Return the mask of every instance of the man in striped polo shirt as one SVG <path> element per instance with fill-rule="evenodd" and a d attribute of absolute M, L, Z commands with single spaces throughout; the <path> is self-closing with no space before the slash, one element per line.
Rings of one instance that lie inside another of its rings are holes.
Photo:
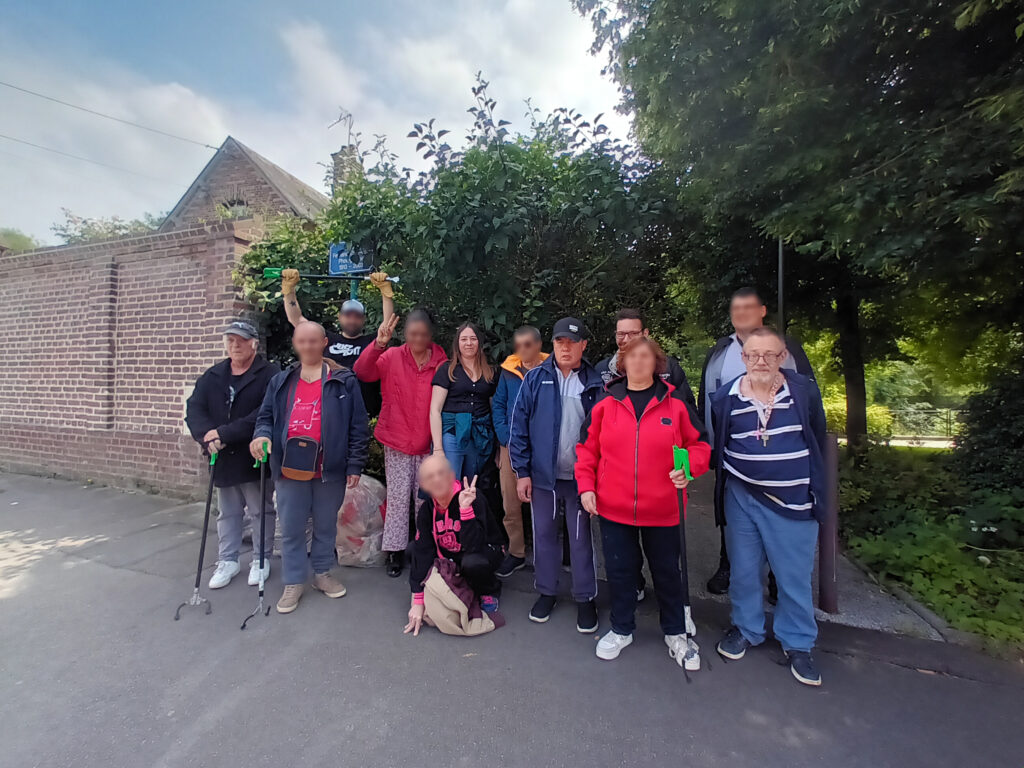
<path fill-rule="evenodd" d="M 822 679 L 810 654 L 817 635 L 811 585 L 818 525 L 824 510 L 822 445 L 825 438 L 825 418 L 820 392 L 812 379 L 784 368 L 787 351 L 784 338 L 771 328 L 753 329 L 743 345 L 742 358 L 746 372 L 718 389 L 712 397 L 716 470 L 724 480 L 715 489 L 725 513 L 725 532 L 731 564 L 730 594 L 733 627 L 717 645 L 718 653 L 729 659 L 741 659 L 748 647 L 764 642 L 766 635 L 763 584 L 766 561 L 778 582 L 778 598 L 773 625 L 774 634 L 787 655 L 793 675 L 801 683 L 818 686 Z"/>

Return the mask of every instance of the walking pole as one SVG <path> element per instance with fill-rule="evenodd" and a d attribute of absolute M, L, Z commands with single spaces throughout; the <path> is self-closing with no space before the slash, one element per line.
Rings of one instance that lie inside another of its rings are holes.
<path fill-rule="evenodd" d="M 686 650 L 681 658 L 676 658 L 677 663 L 687 671 L 696 671 L 700 669 L 699 645 L 694 640 L 696 628 L 691 616 L 690 591 L 689 587 L 685 521 L 685 489 L 677 489 L 677 495 L 680 525 L 681 559 L 681 573 L 684 601 L 684 634 L 686 642 Z M 693 480 L 690 465 L 688 451 L 684 448 L 673 446 L 674 470 L 683 470 L 687 480 Z M 688 674 L 685 679 L 690 682 Z"/>
<path fill-rule="evenodd" d="M 314 274 L 300 273 L 299 277 L 304 279 L 323 280 L 334 280 L 371 281 L 371 276 L 363 274 L 341 274 L 337 275 L 327 274 Z M 275 268 L 267 267 L 263 269 L 262 275 L 264 279 L 281 279 L 284 268 Z M 400 282 L 400 278 L 396 276 L 390 276 L 385 279 L 389 282 L 396 284 Z"/>
<path fill-rule="evenodd" d="M 260 515 L 259 538 L 260 543 L 259 566 L 258 604 L 252 613 L 248 615 L 241 625 L 240 629 L 245 630 L 248 620 L 262 612 L 267 617 L 271 611 L 269 605 L 264 609 L 265 579 L 265 552 L 266 486 L 266 471 L 267 453 L 266 450 L 254 466 L 260 466 Z"/>
<path fill-rule="evenodd" d="M 205 549 L 209 524 L 214 483 L 215 467 L 218 453 L 212 452 L 210 456 L 209 467 L 209 481 L 201 539 L 200 549 L 193 593 L 190 599 L 178 606 L 174 618 L 177 622 L 180 618 L 180 610 L 185 607 L 198 607 L 205 604 L 206 608 L 205 612 L 208 616 L 212 611 L 212 606 L 207 598 L 200 596 L 199 592 L 204 561 Z"/>

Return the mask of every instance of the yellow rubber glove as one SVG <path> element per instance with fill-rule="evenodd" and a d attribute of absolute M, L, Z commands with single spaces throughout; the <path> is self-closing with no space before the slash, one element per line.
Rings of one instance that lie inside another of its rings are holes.
<path fill-rule="evenodd" d="M 290 294 L 295 292 L 295 289 L 300 279 L 299 273 L 297 269 L 284 269 L 282 272 L 282 294 Z"/>
<path fill-rule="evenodd" d="M 392 283 L 387 280 L 388 276 L 387 272 L 377 272 L 370 275 L 371 283 L 380 291 L 382 296 L 388 298 L 393 298 L 394 294 Z"/>

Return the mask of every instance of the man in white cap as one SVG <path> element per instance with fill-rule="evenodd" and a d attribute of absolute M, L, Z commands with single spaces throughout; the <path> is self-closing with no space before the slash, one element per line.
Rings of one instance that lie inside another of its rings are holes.
<path fill-rule="evenodd" d="M 260 507 L 260 472 L 254 466 L 248 447 L 253 435 L 256 419 L 269 382 L 279 369 L 256 354 L 259 342 L 257 329 L 245 320 L 231 322 L 223 331 L 227 358 L 211 367 L 200 376 L 186 405 L 186 423 L 193 437 L 203 448 L 205 454 L 218 453 L 214 483 L 218 491 L 218 563 L 208 585 L 212 589 L 225 587 L 240 571 L 239 559 L 245 516 L 256 518 Z M 264 578 L 270 577 L 269 557 L 273 544 L 276 519 L 272 498 L 274 489 L 273 482 L 266 484 L 268 523 L 266 527 Z M 256 586 L 259 582 L 259 542 L 257 533 L 253 538 L 253 554 L 248 583 Z M 259 531 L 258 521 L 253 526 L 253 531 Z"/>
<path fill-rule="evenodd" d="M 351 370 L 364 349 L 373 344 L 377 337 L 377 332 L 367 333 L 365 329 L 366 314 L 364 305 L 359 300 L 350 298 L 342 303 L 338 315 L 340 334 L 326 329 L 328 344 L 323 356 Z M 284 269 L 282 273 L 282 293 L 286 314 L 290 323 L 295 327 L 306 320 L 297 299 L 296 290 L 300 277 L 297 269 Z M 380 290 L 382 297 L 383 323 L 387 322 L 394 313 L 393 292 L 392 284 L 387 281 L 388 274 L 381 272 L 370 275 L 373 285 Z M 379 414 L 381 404 L 380 385 L 374 382 L 369 383 L 361 382 L 361 389 L 365 406 L 371 418 Z"/>

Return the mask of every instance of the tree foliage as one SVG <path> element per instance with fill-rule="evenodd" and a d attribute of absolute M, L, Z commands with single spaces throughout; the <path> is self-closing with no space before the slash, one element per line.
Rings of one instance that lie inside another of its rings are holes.
<path fill-rule="evenodd" d="M 33 237 L 24 233 L 18 229 L 7 227 L 0 227 L 0 246 L 16 251 L 27 251 L 40 247 L 40 243 Z"/>
<path fill-rule="evenodd" d="M 68 209 L 60 208 L 65 221 L 56 223 L 51 227 L 51 231 L 67 245 L 72 245 L 103 241 L 133 235 L 149 234 L 160 226 L 165 215 L 145 213 L 140 219 L 125 220 L 117 216 L 93 218 L 78 216 Z"/>

